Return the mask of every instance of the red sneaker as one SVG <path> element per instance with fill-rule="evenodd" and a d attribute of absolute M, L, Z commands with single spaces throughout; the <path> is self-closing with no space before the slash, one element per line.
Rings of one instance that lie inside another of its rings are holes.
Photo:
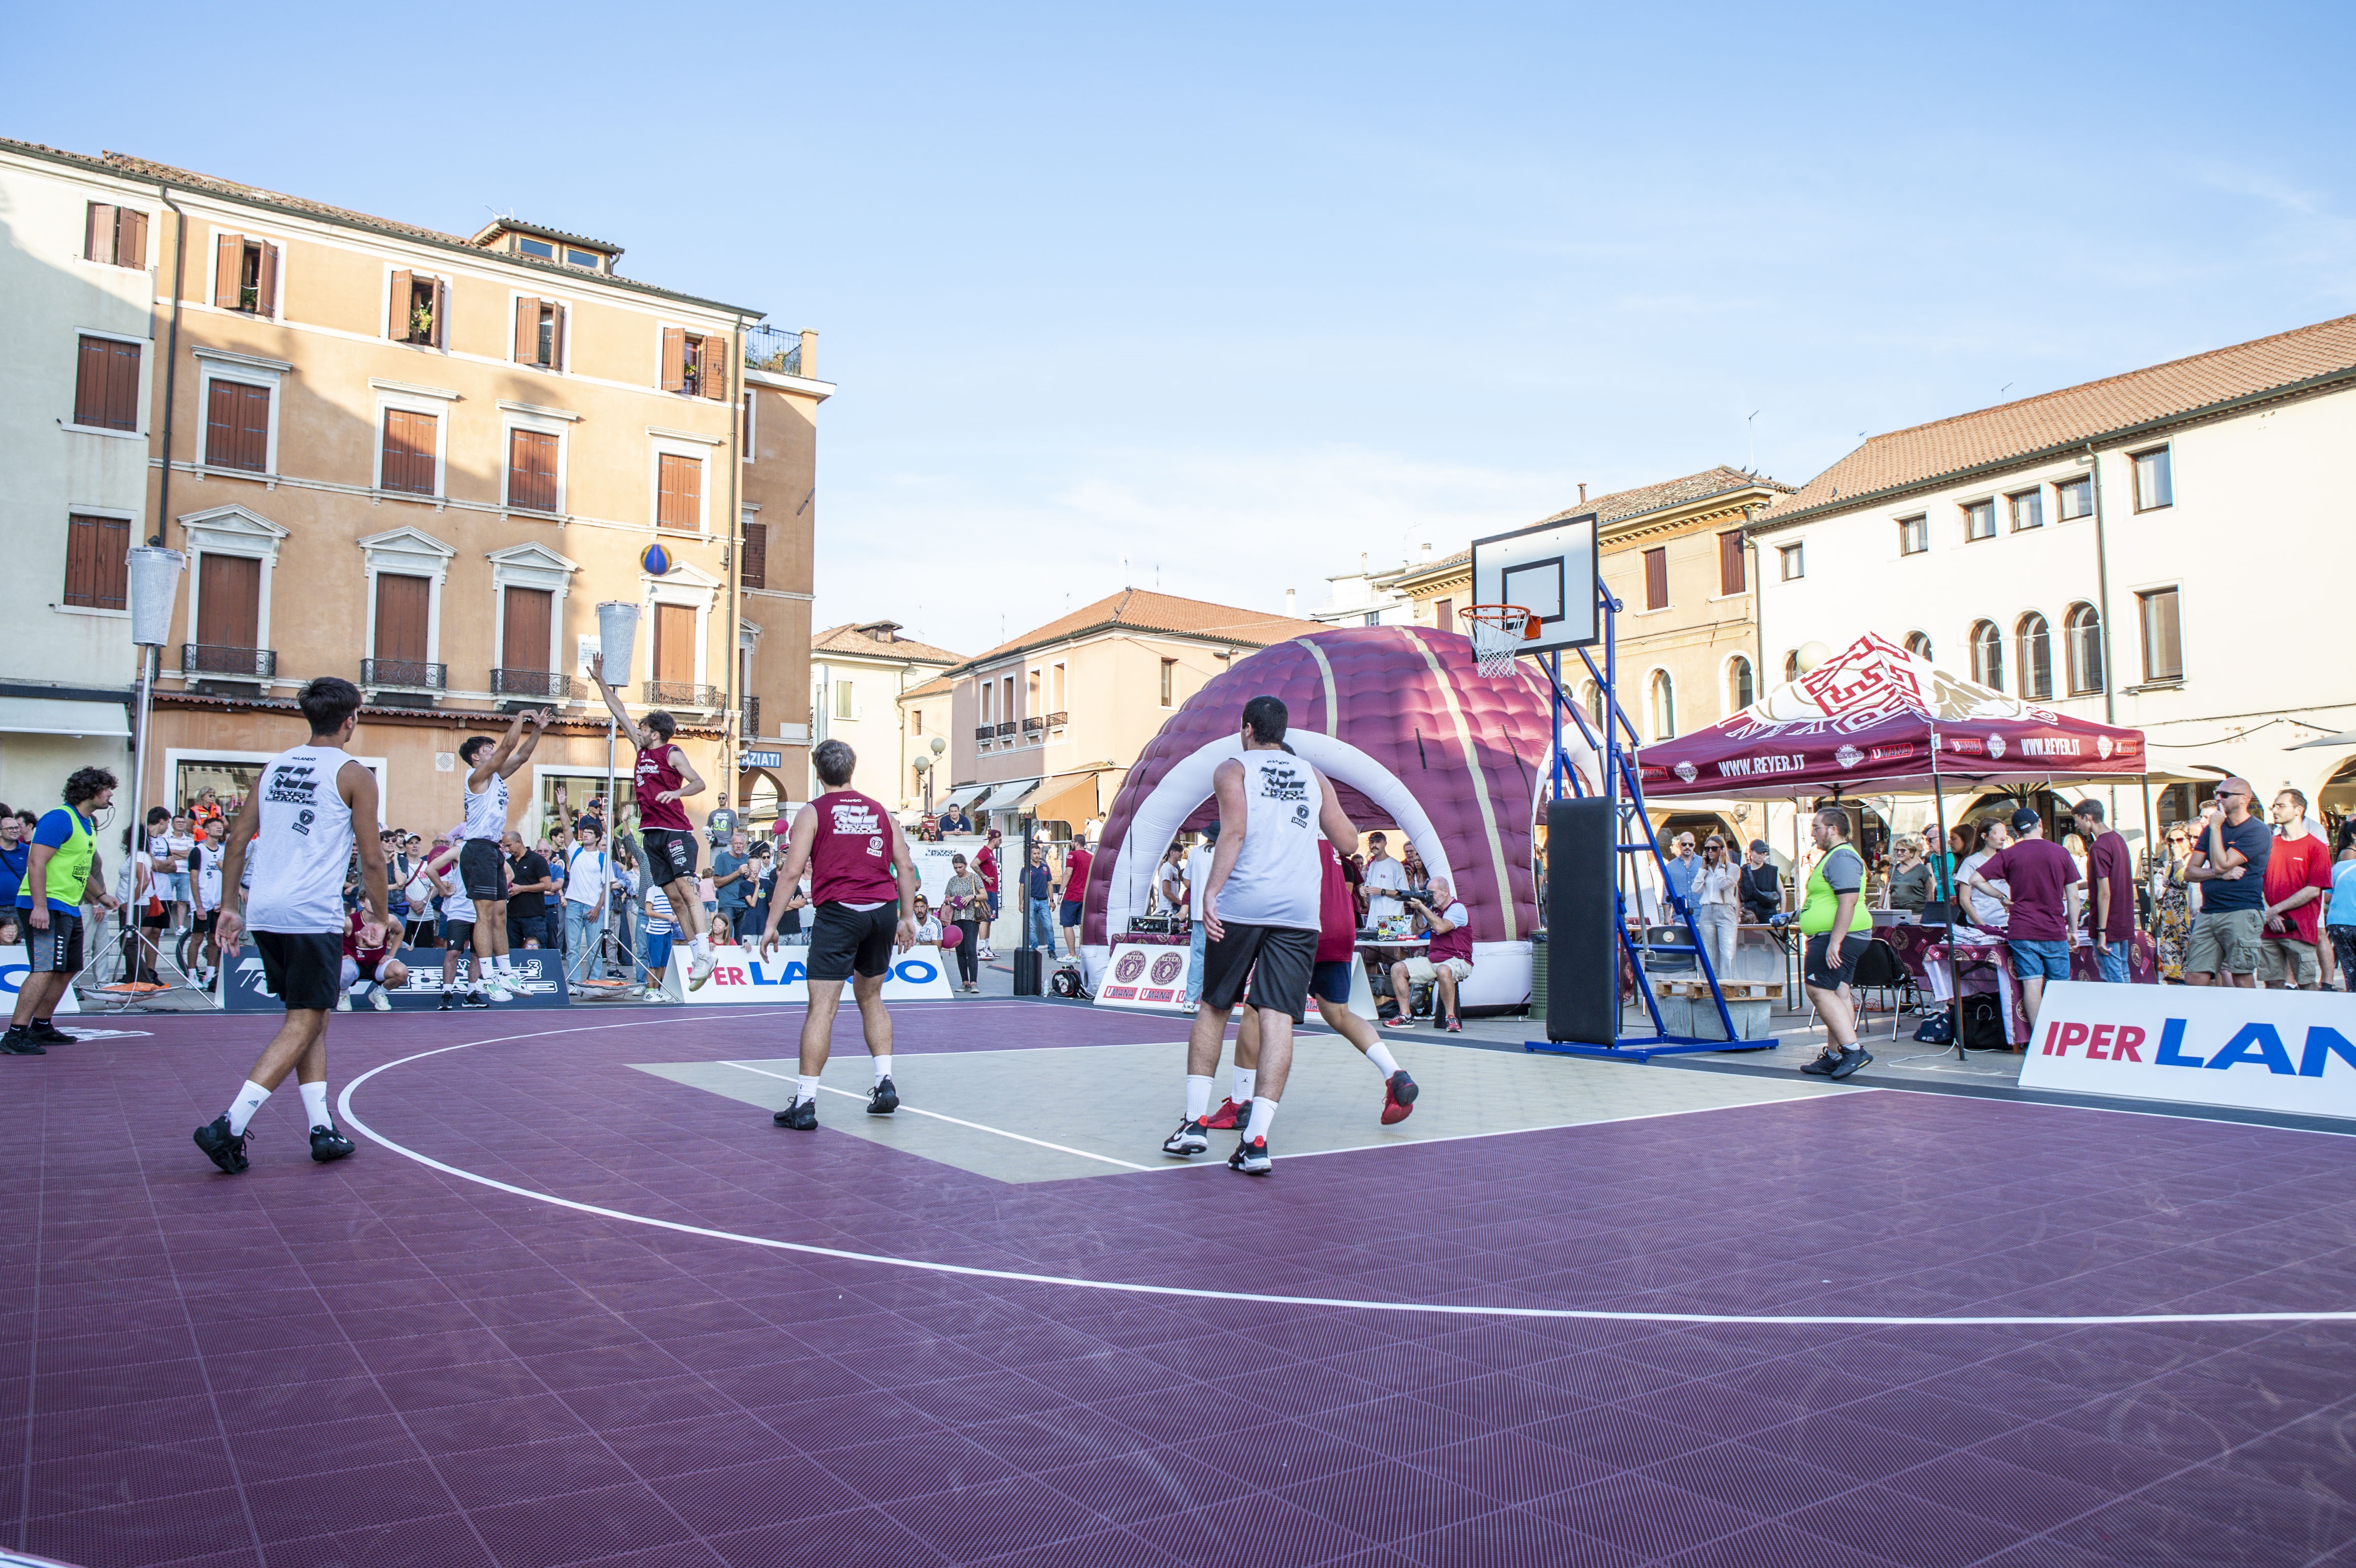
<path fill-rule="evenodd" d="M 1248 1111 L 1248 1103 L 1240 1105 L 1231 1098 L 1226 1098 L 1202 1120 L 1201 1125 L 1207 1129 L 1216 1130 L 1235 1128 Z"/>
<path fill-rule="evenodd" d="M 1455 1033 L 1462 1031 L 1461 1022 L 1457 1018 L 1451 1017 L 1446 1020 L 1444 1027 L 1445 1032 Z"/>
<path fill-rule="evenodd" d="M 1394 1029 L 1412 1028 L 1414 1019 L 1403 1012 L 1381 1020 L 1384 1027 Z"/>
<path fill-rule="evenodd" d="M 1384 1103 L 1380 1118 L 1383 1125 L 1389 1125 L 1404 1120 L 1411 1114 L 1413 1104 L 1419 1093 L 1419 1087 L 1405 1070 L 1400 1070 L 1387 1081 Z"/>

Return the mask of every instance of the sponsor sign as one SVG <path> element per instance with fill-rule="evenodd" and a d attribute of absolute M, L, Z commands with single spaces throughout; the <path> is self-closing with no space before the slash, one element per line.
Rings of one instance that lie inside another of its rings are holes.
<path fill-rule="evenodd" d="M 982 836 L 949 836 L 937 842 L 923 842 L 911 837 L 908 844 L 918 882 L 918 890 L 937 914 L 940 912 L 947 884 L 954 874 L 952 857 L 961 854 L 967 859 L 969 871 L 979 879 L 979 872 L 973 870 L 974 860 L 988 840 Z"/>
<path fill-rule="evenodd" d="M 29 959 L 27 946 L 19 945 L 0 947 L 0 1006 L 13 1009 L 24 979 L 29 972 Z M 81 1010 L 73 987 L 70 985 L 60 997 L 55 1010 L 61 1014 L 78 1013 Z M 86 945 L 90 934 L 85 931 Z"/>
<path fill-rule="evenodd" d="M 777 768 L 783 766 L 783 754 L 781 751 L 750 750 L 740 753 L 740 771 L 760 768 Z"/>
<path fill-rule="evenodd" d="M 776 947 L 768 959 L 761 958 L 758 950 L 730 944 L 712 947 L 713 971 L 702 987 L 690 990 L 687 984 L 688 944 L 674 944 L 671 968 L 664 982 L 670 994 L 689 1005 L 794 1003 L 808 1001 L 808 946 Z M 885 1001 L 948 1000 L 952 996 L 948 969 L 939 948 L 921 945 L 894 955 L 882 991 Z"/>
<path fill-rule="evenodd" d="M 2019 1081 L 2022 1086 L 2356 1119 L 2356 1014 L 2342 994 L 2253 989 L 2057 982 L 2048 985 Z"/>
<path fill-rule="evenodd" d="M 1116 944 L 1098 984 L 1096 1003 L 1183 1013 L 1193 1012 L 1185 995 L 1190 947 L 1125 943 Z"/>
<path fill-rule="evenodd" d="M 516 975 L 507 982 L 513 999 L 496 1007 L 547 1008 L 569 1005 L 562 970 L 562 955 L 553 950 L 524 949 L 509 953 Z M 234 1012 L 282 1011 L 284 1004 L 269 987 L 260 955 L 248 944 L 224 967 L 219 997 L 224 1010 Z M 403 947 L 397 955 L 409 972 L 404 987 L 386 992 L 395 1010 L 429 1010 L 437 1008 L 443 992 L 442 962 L 444 948 Z M 373 1010 L 369 1002 L 357 1001 L 358 1010 Z"/>

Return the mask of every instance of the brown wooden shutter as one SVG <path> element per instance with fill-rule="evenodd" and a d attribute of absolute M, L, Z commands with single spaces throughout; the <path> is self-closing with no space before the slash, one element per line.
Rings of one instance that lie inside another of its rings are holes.
<path fill-rule="evenodd" d="M 127 553 L 130 543 L 130 525 L 127 519 L 75 515 L 69 517 L 69 549 L 63 603 L 70 605 L 119 610 L 127 608 Z"/>
<path fill-rule="evenodd" d="M 274 318 L 279 263 L 279 251 L 276 246 L 262 242 L 260 247 L 261 255 L 255 309 L 256 315 Z"/>
<path fill-rule="evenodd" d="M 237 465 L 256 472 L 265 472 L 269 464 L 268 429 L 272 392 L 268 388 L 238 384 L 238 448 L 241 459 Z"/>
<path fill-rule="evenodd" d="M 659 604 L 655 605 L 652 679 L 667 684 L 688 685 L 693 683 L 695 662 L 695 609 L 687 605 Z"/>
<path fill-rule="evenodd" d="M 683 390 L 685 384 L 686 343 L 684 331 L 677 328 L 663 328 L 661 348 L 662 389 L 672 391 Z"/>
<path fill-rule="evenodd" d="M 102 424 L 112 429 L 133 432 L 139 428 L 139 405 L 138 399 L 141 345 L 107 339 L 107 375 Z"/>
<path fill-rule="evenodd" d="M 434 415 L 396 409 L 386 411 L 383 437 L 381 488 L 427 495 L 434 494 L 434 453 L 438 422 Z"/>
<path fill-rule="evenodd" d="M 224 380 L 211 382 L 204 462 L 208 466 L 261 472 L 266 468 L 270 391 L 266 389 Z"/>
<path fill-rule="evenodd" d="M 569 309 L 562 304 L 552 305 L 552 324 L 549 366 L 552 369 L 561 369 L 565 364 L 566 334 L 569 323 Z"/>
<path fill-rule="evenodd" d="M 693 530 L 701 526 L 702 463 L 695 458 L 666 453 L 659 456 L 658 522 L 660 527 Z"/>
<path fill-rule="evenodd" d="M 705 398 L 724 400 L 729 397 L 728 351 L 729 338 L 717 335 L 707 335 L 702 337 L 699 359 L 701 372 L 699 389 Z"/>
<path fill-rule="evenodd" d="M 513 328 L 513 357 L 517 363 L 530 364 L 537 362 L 537 330 L 540 303 L 536 297 L 520 297 L 516 300 Z"/>
<path fill-rule="evenodd" d="M 198 641 L 202 645 L 249 649 L 258 647 L 258 613 L 261 560 L 252 558 L 208 554 L 201 557 Z"/>
<path fill-rule="evenodd" d="M 410 336 L 412 302 L 413 298 L 413 276 L 408 270 L 394 270 L 391 275 L 387 323 L 388 336 L 397 342 L 406 341 Z"/>
<path fill-rule="evenodd" d="M 116 264 L 144 270 L 147 252 L 147 216 L 144 211 L 118 208 L 116 240 L 114 256 Z"/>
<path fill-rule="evenodd" d="M 766 588 L 766 527 L 765 523 L 747 521 L 741 525 L 744 536 L 740 569 L 740 581 L 743 587 L 757 589 Z"/>
<path fill-rule="evenodd" d="M 511 431 L 508 495 L 510 506 L 552 512 L 557 509 L 557 437 L 549 433 L 525 430 Z"/>
<path fill-rule="evenodd" d="M 431 580 L 420 577 L 381 574 L 377 579 L 376 622 L 373 656 L 378 660 L 426 661 Z"/>
<path fill-rule="evenodd" d="M 504 624 L 502 635 L 502 667 L 513 670 L 546 671 L 551 655 L 552 591 L 509 585 L 504 592 Z"/>
<path fill-rule="evenodd" d="M 436 279 L 433 286 L 433 312 L 430 336 L 431 345 L 438 349 L 445 346 L 445 333 L 450 296 L 450 286 L 446 281 Z"/>
<path fill-rule="evenodd" d="M 84 426 L 103 426 L 107 379 L 107 340 L 83 336 L 79 338 L 73 423 Z"/>
<path fill-rule="evenodd" d="M 1747 592 L 1747 560 L 1742 533 L 1738 529 L 1720 533 L 1719 537 L 1721 580 L 1721 595 L 1734 595 Z"/>
<path fill-rule="evenodd" d="M 1665 609 L 1669 603 L 1665 546 L 1644 550 L 1644 569 L 1647 610 Z"/>
<path fill-rule="evenodd" d="M 85 243 L 85 257 L 91 261 L 112 263 L 116 260 L 117 224 L 117 208 L 110 204 L 92 202 L 88 204 Z"/>
<path fill-rule="evenodd" d="M 244 241 L 241 236 L 216 230 L 216 272 L 214 303 L 216 307 L 236 311 L 240 305 L 240 283 L 241 274 Z"/>

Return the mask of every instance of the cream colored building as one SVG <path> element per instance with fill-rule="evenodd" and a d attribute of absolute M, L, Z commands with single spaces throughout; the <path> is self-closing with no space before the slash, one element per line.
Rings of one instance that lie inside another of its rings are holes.
<path fill-rule="evenodd" d="M 923 805 L 922 780 L 908 764 L 926 741 L 922 733 L 911 733 L 902 699 L 909 689 L 924 686 L 963 660 L 961 655 L 901 635 L 901 624 L 887 620 L 839 625 L 818 633 L 811 645 L 810 727 L 812 744 L 837 738 L 851 745 L 860 760 L 853 784 L 897 809 L 909 810 Z"/>

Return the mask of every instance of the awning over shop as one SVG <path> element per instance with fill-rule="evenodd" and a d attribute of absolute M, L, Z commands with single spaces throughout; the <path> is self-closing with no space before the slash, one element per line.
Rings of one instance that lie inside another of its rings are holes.
<path fill-rule="evenodd" d="M 1028 809 L 1046 781 L 1041 777 L 1026 780 L 1007 782 L 998 785 L 989 797 L 988 809 L 994 813 L 1017 812 Z"/>
<path fill-rule="evenodd" d="M 977 804 L 996 786 L 987 784 L 969 784 L 957 786 L 951 790 L 942 804 L 944 807 L 968 808 Z"/>
<path fill-rule="evenodd" d="M 1033 810 L 1041 819 L 1068 822 L 1076 832 L 1098 812 L 1097 781 L 1102 774 L 1098 769 L 1053 776 L 1044 783 Z"/>
<path fill-rule="evenodd" d="M 126 738 L 130 735 L 127 710 L 123 704 L 59 699 L 0 697 L 0 732 L 64 736 L 79 738 Z"/>

